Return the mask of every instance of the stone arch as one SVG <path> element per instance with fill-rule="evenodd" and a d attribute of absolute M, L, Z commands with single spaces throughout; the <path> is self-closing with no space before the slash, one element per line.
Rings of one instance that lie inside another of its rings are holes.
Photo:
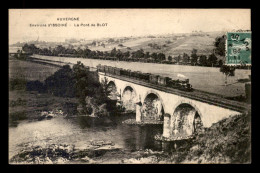
<path fill-rule="evenodd" d="M 138 94 L 137 91 L 133 85 L 129 83 L 127 83 L 127 85 L 126 83 L 122 89 L 122 93 L 120 94 L 123 94 L 123 91 L 128 87 L 132 88 L 133 90 L 136 94 L 137 95 Z"/>
<path fill-rule="evenodd" d="M 107 81 L 108 85 L 109 83 L 113 83 L 115 86 L 116 84 L 115 80 L 108 79 L 108 83 Z"/>
<path fill-rule="evenodd" d="M 199 129 L 203 126 L 202 119 L 202 115 L 200 111 L 197 107 L 196 105 L 191 102 L 185 101 L 179 101 L 174 107 L 173 112 L 170 119 L 170 127 L 171 135 L 174 136 L 178 136 L 183 137 L 192 135 L 195 131 Z"/>
<path fill-rule="evenodd" d="M 143 98 L 141 98 L 142 103 L 144 103 L 145 99 L 148 95 L 152 93 L 156 95 L 160 100 L 164 109 L 166 108 L 164 102 L 162 98 L 159 94 L 159 93 L 153 90 L 150 90 L 146 92 Z"/>
<path fill-rule="evenodd" d="M 117 88 L 116 84 L 114 80 L 109 80 L 107 86 L 108 84 L 108 91 L 110 92 L 109 97 L 111 100 L 117 100 L 118 93 L 117 92 Z"/>
<path fill-rule="evenodd" d="M 124 108 L 127 110 L 135 111 L 136 107 L 136 102 L 138 102 L 138 96 L 136 91 L 134 87 L 129 84 L 126 84 L 123 88 L 123 90 L 121 92 L 121 100 Z"/>
<path fill-rule="evenodd" d="M 151 90 L 146 93 L 144 98 L 142 100 L 143 105 L 142 107 L 142 111 L 143 119 L 152 120 L 163 120 L 165 112 L 165 106 L 163 101 L 159 94 L 155 91 Z"/>
<path fill-rule="evenodd" d="M 192 106 L 198 113 L 201 118 L 203 117 L 203 116 L 200 110 L 193 102 L 184 100 L 181 100 L 179 101 L 174 105 L 172 113 L 173 112 L 174 112 L 179 105 L 184 104 L 188 104 Z"/>

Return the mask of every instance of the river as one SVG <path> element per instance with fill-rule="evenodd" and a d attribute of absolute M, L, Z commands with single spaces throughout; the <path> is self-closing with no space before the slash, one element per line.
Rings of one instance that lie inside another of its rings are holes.
<path fill-rule="evenodd" d="M 74 145 L 76 149 L 82 150 L 88 147 L 92 141 L 100 140 L 105 141 L 110 141 L 114 144 L 112 148 L 127 150 L 131 152 L 141 150 L 150 149 L 154 151 L 162 151 L 162 143 L 155 140 L 154 137 L 157 134 L 162 134 L 162 125 L 147 125 L 143 126 L 139 125 L 133 125 L 123 124 L 122 121 L 135 117 L 135 114 L 117 114 L 112 116 L 107 120 L 111 122 L 106 125 L 102 125 L 94 124 L 90 121 L 85 121 L 76 117 L 64 118 L 66 117 L 56 117 L 49 120 L 35 121 L 21 121 L 17 127 L 9 127 L 9 158 L 11 158 L 18 153 L 29 146 L 39 146 L 43 148 L 52 144 L 61 144 Z"/>

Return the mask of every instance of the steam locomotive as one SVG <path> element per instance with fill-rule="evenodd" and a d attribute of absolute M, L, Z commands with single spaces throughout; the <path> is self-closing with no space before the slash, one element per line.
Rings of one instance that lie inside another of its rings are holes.
<path fill-rule="evenodd" d="M 164 77 L 162 76 L 156 75 L 149 73 L 143 73 L 139 71 L 133 71 L 121 68 L 113 67 L 99 64 L 97 67 L 97 71 L 114 75 L 122 76 L 126 77 L 140 80 L 154 84 L 155 84 L 168 87 L 185 91 L 193 91 L 192 85 L 189 83 L 189 79 L 179 80 L 181 79 L 174 80 L 168 77 Z"/>

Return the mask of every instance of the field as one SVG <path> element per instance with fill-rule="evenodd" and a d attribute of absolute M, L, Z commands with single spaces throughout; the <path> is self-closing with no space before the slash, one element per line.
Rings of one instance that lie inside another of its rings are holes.
<path fill-rule="evenodd" d="M 75 103 L 78 101 L 74 98 L 72 99 L 68 98 L 64 98 L 56 97 L 50 94 L 46 93 L 40 93 L 36 91 L 26 91 L 25 88 L 26 82 L 38 80 L 42 82 L 60 68 L 35 63 L 26 61 L 21 61 L 13 59 L 9 59 L 9 118 L 9 122 L 11 126 L 16 126 L 20 120 L 28 119 L 31 120 L 37 120 L 41 115 L 41 111 L 50 111 L 69 108 L 71 102 Z M 15 85 L 12 90 L 10 85 Z M 12 83 L 15 79 L 16 83 L 14 82 Z"/>
<path fill-rule="evenodd" d="M 22 78 L 28 80 L 38 80 L 42 82 L 49 76 L 53 74 L 54 72 L 58 70 L 58 68 L 56 67 L 48 66 L 30 62 L 17 60 L 10 58 L 9 61 L 9 79 L 16 78 Z"/>
<path fill-rule="evenodd" d="M 172 34 L 153 37 L 134 37 L 127 40 L 116 43 L 108 43 L 105 47 L 99 46 L 92 46 L 88 48 L 92 50 L 105 51 L 109 51 L 114 48 L 119 49 L 123 52 L 128 51 L 132 52 L 137 50 L 142 49 L 146 52 L 150 52 L 151 53 L 155 52 L 160 53 L 164 53 L 168 57 L 169 55 L 174 56 L 181 54 L 186 53 L 190 55 L 193 48 L 198 50 L 198 55 L 202 54 L 207 55 L 211 54 L 214 47 L 214 42 L 216 37 L 221 36 L 225 34 L 225 32 L 211 32 L 207 33 L 202 33 L 180 34 Z M 147 45 L 150 43 L 156 44 L 162 48 L 159 49 L 155 49 Z M 123 47 L 118 46 L 121 43 Z M 130 49 L 126 49 L 129 47 Z"/>

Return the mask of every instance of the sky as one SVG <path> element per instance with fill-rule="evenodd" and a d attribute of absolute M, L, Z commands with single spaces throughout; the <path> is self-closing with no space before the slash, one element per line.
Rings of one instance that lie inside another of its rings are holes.
<path fill-rule="evenodd" d="M 9 9 L 9 44 L 34 40 L 47 41 L 63 41 L 70 38 L 83 39 L 93 39 L 113 37 L 122 37 L 150 35 L 174 33 L 189 33 L 195 30 L 200 30 L 205 32 L 218 31 L 247 30 L 251 30 L 251 14 L 250 9 Z M 60 21 L 56 18 L 69 18 L 67 17 L 79 18 L 79 21 Z M 67 27 L 48 27 L 48 24 L 52 24 L 55 23 L 63 24 L 67 23 Z M 30 24 L 45 24 L 47 27 L 30 27 Z M 95 26 L 82 27 L 84 26 L 76 27 L 77 24 L 95 24 Z M 97 23 L 107 25 L 102 27 L 96 27 Z"/>

